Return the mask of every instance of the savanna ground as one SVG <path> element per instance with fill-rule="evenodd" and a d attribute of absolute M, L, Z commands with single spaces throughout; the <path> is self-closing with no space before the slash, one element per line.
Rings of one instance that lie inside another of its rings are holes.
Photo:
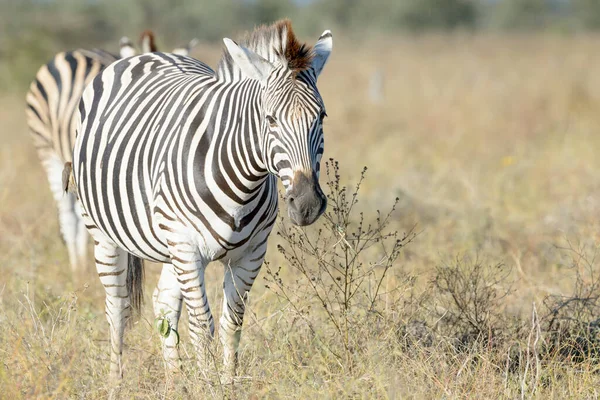
<path fill-rule="evenodd" d="M 294 229 L 285 220 L 274 230 L 296 235 L 286 241 L 274 234 L 267 257 L 269 263 L 260 274 L 250 295 L 240 350 L 240 378 L 233 389 L 219 384 L 217 361 L 211 371 L 197 371 L 183 316 L 180 328 L 184 369 L 174 385 L 166 383 L 150 297 L 160 271 L 158 265 L 146 265 L 146 304 L 142 316 L 126 334 L 125 377 L 117 393 L 124 398 L 198 398 L 230 396 L 250 398 L 597 398 L 599 385 L 597 343 L 600 291 L 595 256 L 600 242 L 600 73 L 599 36 L 462 36 L 447 37 L 402 38 L 356 45 L 336 39 L 335 51 L 319 83 L 327 108 L 325 157 L 339 160 L 341 183 L 353 189 L 364 165 L 369 167 L 348 224 L 336 222 L 333 201 L 329 208 L 335 225 L 325 219 L 304 230 Z M 104 398 L 108 392 L 108 328 L 104 314 L 104 293 L 94 273 L 74 279 L 59 236 L 55 207 L 25 126 L 24 92 L 1 95 L 0 101 L 0 398 Z M 387 212 L 398 196 L 399 202 L 384 230 L 410 234 L 399 254 L 393 254 L 394 237 L 361 252 L 356 233 L 361 210 L 366 224 L 376 223 L 377 209 Z M 213 313 L 220 316 L 222 265 L 214 264 L 208 268 L 208 285 Z M 384 102 L 374 105 L 367 97 L 370 76 L 379 68 L 385 73 Z M 321 227 L 324 231 L 313 252 L 321 262 L 303 253 L 302 233 L 313 239 Z M 218 50 L 201 46 L 193 55 L 215 66 Z M 288 259 L 276 248 L 281 243 Z"/>

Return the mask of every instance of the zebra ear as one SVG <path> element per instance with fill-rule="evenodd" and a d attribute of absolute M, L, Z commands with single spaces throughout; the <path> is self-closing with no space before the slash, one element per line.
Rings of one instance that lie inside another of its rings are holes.
<path fill-rule="evenodd" d="M 120 40 L 120 57 L 123 58 L 130 57 L 136 55 L 136 51 L 133 45 L 133 44 L 129 38 L 124 36 Z"/>
<path fill-rule="evenodd" d="M 171 52 L 174 54 L 186 56 L 188 56 L 191 50 L 198 44 L 199 40 L 197 38 L 193 38 L 187 45 L 180 47 L 176 48 Z"/>
<path fill-rule="evenodd" d="M 257 80 L 264 84 L 274 68 L 270 62 L 254 52 L 242 46 L 240 46 L 226 37 L 223 41 L 233 61 L 240 69 L 246 77 Z"/>
<path fill-rule="evenodd" d="M 155 43 L 155 38 L 154 34 L 151 30 L 147 30 L 142 33 L 140 40 L 141 41 L 142 53 L 144 53 L 157 52 L 158 50 Z"/>
<path fill-rule="evenodd" d="M 318 77 L 322 71 L 324 66 L 326 63 L 332 50 L 333 41 L 332 40 L 332 34 L 330 30 L 326 30 L 320 37 L 314 47 L 314 53 L 315 55 L 312 62 L 312 68 L 314 71 L 316 76 Z"/>

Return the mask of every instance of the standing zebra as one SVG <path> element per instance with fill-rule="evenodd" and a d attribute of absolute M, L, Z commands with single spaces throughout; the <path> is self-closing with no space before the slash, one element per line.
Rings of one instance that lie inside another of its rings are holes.
<path fill-rule="evenodd" d="M 64 163 L 71 161 L 72 151 L 75 140 L 77 117 L 76 109 L 84 89 L 102 69 L 119 58 L 112 54 L 99 49 L 89 50 L 79 50 L 59 53 L 50 61 L 39 69 L 26 97 L 27 107 L 27 120 L 30 132 L 41 162 L 47 174 L 51 190 L 58 207 L 60 230 L 68 250 L 71 268 L 74 272 L 82 269 L 85 264 L 87 233 L 74 195 L 70 193 L 63 193 L 62 174 Z M 120 44 L 120 57 L 135 56 L 137 52 L 128 38 L 122 37 Z M 142 34 L 141 41 L 144 52 L 156 51 L 152 31 L 146 31 Z"/>
<path fill-rule="evenodd" d="M 283 20 L 271 26 L 258 28 L 239 44 L 224 38 L 226 49 L 216 72 L 203 63 L 188 57 L 157 53 L 139 56 L 114 63 L 97 76 L 84 92 L 79 110 L 81 119 L 73 157 L 73 173 L 86 224 L 95 241 L 96 266 L 106 292 L 106 313 L 109 324 L 111 344 L 111 376 L 122 377 L 121 360 L 125 322 L 141 304 L 141 259 L 165 263 L 154 298 L 155 315 L 166 317 L 171 329 L 177 331 L 182 299 L 188 309 L 190 334 L 197 351 L 200 368 L 207 368 L 206 345 L 214 334 L 214 323 L 207 299 L 204 276 L 208 262 L 219 260 L 225 265 L 223 312 L 220 321 L 219 335 L 224 347 L 225 372 L 234 376 L 247 295 L 261 267 L 278 210 L 277 177 L 284 183 L 290 220 L 297 225 L 310 225 L 325 211 L 326 200 L 318 181 L 320 162 L 324 150 L 322 122 L 327 113 L 315 83 L 332 50 L 332 34 L 326 30 L 312 49 L 296 39 L 289 21 Z M 169 367 L 175 369 L 179 366 L 176 334 L 163 340 L 163 354 Z"/>

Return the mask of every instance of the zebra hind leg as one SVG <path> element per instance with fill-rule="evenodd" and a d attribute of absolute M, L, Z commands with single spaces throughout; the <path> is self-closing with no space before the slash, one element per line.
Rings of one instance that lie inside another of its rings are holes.
<path fill-rule="evenodd" d="M 132 310 L 127 282 L 128 268 L 128 254 L 113 243 L 107 242 L 96 242 L 95 249 L 96 268 L 101 281 L 105 289 L 106 295 L 105 311 L 109 326 L 111 355 L 110 358 L 110 377 L 112 381 L 119 381 L 123 375 L 122 353 L 123 347 L 123 336 L 127 320 L 132 317 Z"/>
<path fill-rule="evenodd" d="M 177 279 L 177 275 L 172 264 L 164 263 L 159 281 L 153 295 L 153 303 L 156 320 L 156 326 L 160 333 L 161 337 L 163 356 L 167 370 L 171 372 L 178 372 L 181 368 L 181 363 L 178 348 L 179 336 L 178 325 L 182 307 L 182 294 Z"/>
<path fill-rule="evenodd" d="M 47 155 L 43 163 L 44 168 L 45 168 L 52 193 L 58 207 L 59 225 L 62 237 L 64 241 L 68 251 L 71 268 L 74 274 L 80 273 L 83 266 L 81 263 L 81 258 L 78 253 L 78 229 L 82 228 L 85 231 L 85 226 L 80 222 L 81 216 L 77 214 L 76 207 L 76 196 L 72 193 L 67 193 L 63 192 L 62 175 L 64 164 L 56 154 L 52 153 L 51 155 Z M 83 234 L 87 239 L 87 233 L 85 232 Z M 85 255 L 83 259 L 85 262 Z"/>
<path fill-rule="evenodd" d="M 80 218 L 76 213 L 75 209 L 76 201 L 72 193 L 65 193 L 62 198 L 58 200 L 59 218 L 60 230 L 68 251 L 70 264 L 72 272 L 75 276 L 83 271 L 85 261 L 85 257 L 81 257 L 78 250 L 78 233 Z M 85 231 L 85 226 L 82 227 Z"/>

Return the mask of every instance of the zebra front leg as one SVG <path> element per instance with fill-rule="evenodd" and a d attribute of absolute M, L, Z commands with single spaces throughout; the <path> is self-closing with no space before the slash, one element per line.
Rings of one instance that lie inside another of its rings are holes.
<path fill-rule="evenodd" d="M 245 259 L 234 263 L 231 261 L 225 264 L 224 281 L 223 289 L 224 293 L 222 315 L 220 319 L 220 323 L 219 336 L 224 349 L 224 368 L 227 380 L 231 381 L 236 375 L 238 360 L 238 350 L 241 337 L 243 320 L 248 298 L 248 294 L 256 277 L 259 272 L 264 259 L 266 247 L 266 240 L 263 246 L 249 254 Z"/>
<path fill-rule="evenodd" d="M 127 253 L 109 241 L 97 242 L 95 246 L 95 255 L 97 271 L 106 293 L 106 316 L 109 324 L 111 352 L 110 363 L 110 376 L 112 380 L 120 380 L 123 375 L 122 355 L 123 343 L 123 338 L 126 322 L 131 316 L 131 309 L 129 295 L 126 284 L 128 261 Z"/>
<path fill-rule="evenodd" d="M 174 240 L 167 239 L 173 268 L 176 274 L 180 290 L 188 312 L 190 337 L 196 349 L 200 371 L 205 372 L 209 369 L 211 359 L 209 346 L 214 334 L 214 320 L 209 305 L 205 285 L 204 273 L 207 264 L 198 253 L 196 245 Z"/>
<path fill-rule="evenodd" d="M 182 295 L 176 273 L 172 264 L 164 263 L 159 281 L 153 295 L 154 314 L 160 324 L 165 318 L 168 324 L 168 329 L 164 333 L 166 337 L 161 335 L 163 357 L 165 361 L 167 369 L 172 372 L 178 372 L 181 367 L 181 363 L 178 350 L 178 343 L 179 339 L 178 324 L 181 312 L 182 304 Z"/>

